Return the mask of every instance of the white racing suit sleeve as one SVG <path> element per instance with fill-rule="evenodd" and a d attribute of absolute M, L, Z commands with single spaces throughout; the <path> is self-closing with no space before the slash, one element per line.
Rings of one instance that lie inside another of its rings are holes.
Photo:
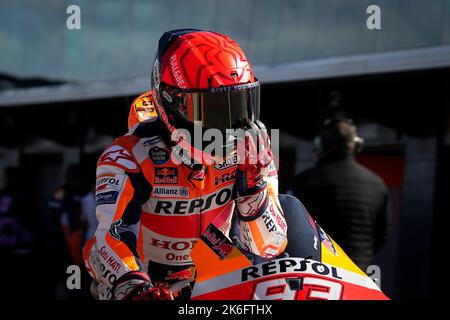
<path fill-rule="evenodd" d="M 241 241 L 252 253 L 265 258 L 272 258 L 277 256 L 283 252 L 287 244 L 287 227 L 283 212 L 278 199 L 278 178 L 276 168 L 273 160 L 264 172 L 264 179 L 266 186 L 253 195 L 243 197 L 238 200 L 237 207 L 239 213 L 239 237 Z M 245 218 L 250 215 L 253 218 Z M 256 211 L 256 215 L 251 213 Z"/>
<path fill-rule="evenodd" d="M 139 224 L 141 212 L 141 205 L 150 192 L 148 185 L 146 186 L 138 165 L 130 155 L 126 163 L 123 158 L 118 160 L 119 162 L 110 161 L 103 156 L 108 153 L 108 148 L 100 159 L 97 169 L 96 190 L 96 216 L 99 223 L 95 235 L 95 242 L 89 253 L 89 265 L 96 281 L 106 287 L 109 292 L 115 281 L 130 271 L 144 270 L 139 258 L 138 247 Z M 127 152 L 123 149 L 122 153 Z"/>

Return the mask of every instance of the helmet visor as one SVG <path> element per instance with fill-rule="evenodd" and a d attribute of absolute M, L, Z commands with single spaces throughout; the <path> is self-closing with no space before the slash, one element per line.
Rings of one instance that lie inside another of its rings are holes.
<path fill-rule="evenodd" d="M 195 123 L 201 123 L 202 128 L 215 128 L 221 130 L 243 128 L 248 121 L 254 121 L 259 119 L 260 97 L 260 86 L 258 81 L 253 83 L 208 89 L 190 90 L 180 89 L 161 84 L 161 97 L 165 105 L 169 107 L 185 120 Z"/>

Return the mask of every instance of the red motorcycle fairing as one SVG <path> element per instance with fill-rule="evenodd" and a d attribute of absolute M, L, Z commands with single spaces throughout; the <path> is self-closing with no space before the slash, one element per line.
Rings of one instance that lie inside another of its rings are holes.
<path fill-rule="evenodd" d="M 197 269 L 197 279 L 191 296 L 192 300 L 389 300 L 373 281 L 352 262 L 344 252 L 316 223 L 297 198 L 280 194 L 279 199 L 288 223 L 288 254 L 296 256 L 290 257 L 280 257 L 271 260 L 253 264 L 233 242 L 229 239 L 231 214 L 235 211 L 233 201 L 206 230 L 214 232 L 215 243 L 208 240 L 210 236 L 201 238 L 194 247 L 191 254 Z M 225 252 L 216 248 L 227 248 Z M 217 231 L 222 232 L 220 236 Z"/>
<path fill-rule="evenodd" d="M 302 258 L 282 258 L 236 270 L 207 280 L 196 283 L 191 298 L 197 300 L 318 300 L 383 300 L 388 299 L 369 277 L 360 275 L 347 270 L 319 262 Z"/>

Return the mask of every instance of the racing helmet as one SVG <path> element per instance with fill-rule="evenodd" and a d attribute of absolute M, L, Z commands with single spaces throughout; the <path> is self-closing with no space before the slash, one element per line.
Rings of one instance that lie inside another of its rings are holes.
<path fill-rule="evenodd" d="M 226 135 L 227 129 L 244 129 L 248 123 L 259 119 L 259 105 L 260 86 L 244 53 L 237 43 L 227 36 L 215 32 L 192 29 L 180 29 L 166 32 L 160 38 L 153 66 L 151 81 L 156 110 L 165 126 L 171 135 L 178 129 L 185 129 L 193 136 L 195 128 L 201 127 L 202 131 L 213 128 L 221 131 Z M 206 154 L 201 149 L 196 153 L 205 159 Z M 190 144 L 183 147 L 193 150 L 194 146 Z M 202 161 L 194 157 L 191 151 L 191 158 L 197 161 Z M 223 146 L 230 142 L 226 137 Z"/>

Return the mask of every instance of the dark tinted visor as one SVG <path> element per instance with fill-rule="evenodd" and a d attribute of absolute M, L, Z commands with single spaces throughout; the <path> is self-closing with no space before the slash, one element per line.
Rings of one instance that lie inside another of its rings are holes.
<path fill-rule="evenodd" d="M 161 97 L 166 105 L 186 120 L 199 124 L 205 128 L 215 128 L 221 130 L 236 128 L 243 128 L 246 121 L 254 121 L 259 119 L 260 97 L 260 87 L 259 82 L 252 83 L 233 86 L 199 90 L 186 90 L 171 87 L 161 84 Z"/>

